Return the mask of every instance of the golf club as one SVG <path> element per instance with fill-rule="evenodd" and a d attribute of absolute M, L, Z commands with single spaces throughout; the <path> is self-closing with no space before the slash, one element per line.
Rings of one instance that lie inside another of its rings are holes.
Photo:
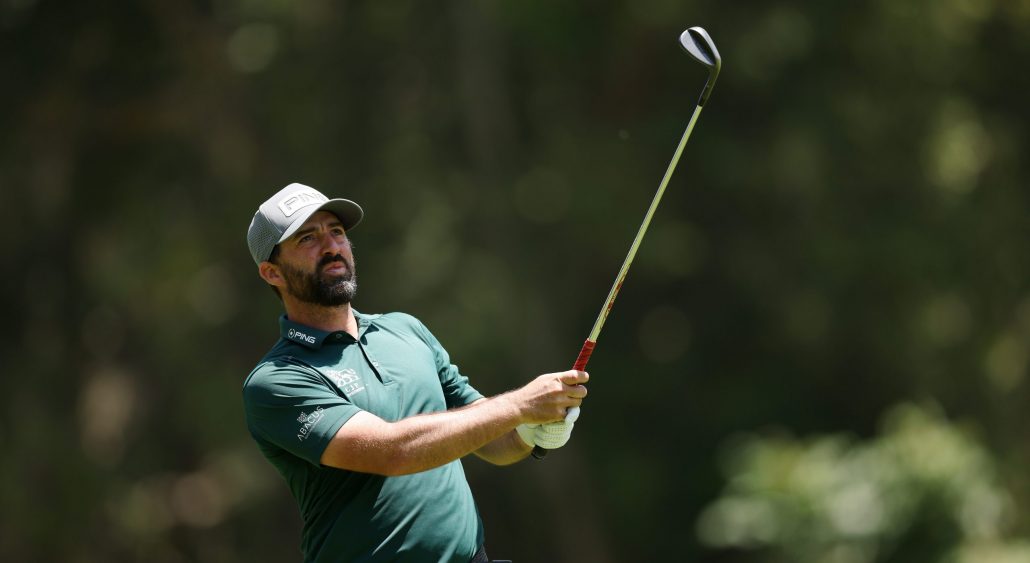
<path fill-rule="evenodd" d="M 581 371 L 585 369 L 593 351 L 602 328 L 608 316 L 654 213 L 663 195 L 703 107 L 709 98 L 721 68 L 721 58 L 712 39 L 702 27 L 691 27 L 683 32 L 679 39 L 682 46 L 690 56 L 708 68 L 709 73 L 707 81 L 688 124 L 651 204 L 625 258 L 613 285 L 588 337 L 582 347 L 572 369 Z M 544 459 L 548 450 L 535 445 L 532 454 L 536 459 Z M 578 407 L 569 410 L 566 420 L 574 421 L 579 415 Z"/>

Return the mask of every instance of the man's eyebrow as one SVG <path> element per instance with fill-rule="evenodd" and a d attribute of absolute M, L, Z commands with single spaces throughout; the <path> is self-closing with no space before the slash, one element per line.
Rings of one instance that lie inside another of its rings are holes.
<path fill-rule="evenodd" d="M 294 233 L 293 238 L 299 238 L 307 234 L 314 232 L 318 230 L 318 226 L 311 226 L 306 228 L 303 228 Z M 326 224 L 327 228 L 344 227 L 341 221 L 337 220 Z"/>

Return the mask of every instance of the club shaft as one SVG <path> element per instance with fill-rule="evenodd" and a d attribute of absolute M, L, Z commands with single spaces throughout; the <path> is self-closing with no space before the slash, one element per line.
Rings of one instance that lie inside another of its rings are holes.
<path fill-rule="evenodd" d="M 624 260 L 615 281 L 587 339 L 595 344 L 613 306 L 618 293 L 626 277 L 655 212 L 661 200 L 678 163 L 703 106 L 697 105 L 679 143 L 649 208 Z"/>
<path fill-rule="evenodd" d="M 601 331 L 614 303 L 651 221 L 678 163 L 696 122 L 702 109 L 702 105 L 697 105 L 678 145 L 651 204 L 623 262 L 615 281 L 586 341 L 581 348 L 573 367 L 576 370 L 585 370 Z M 537 459 L 543 459 L 547 454 L 547 450 L 536 445 L 531 454 Z"/>

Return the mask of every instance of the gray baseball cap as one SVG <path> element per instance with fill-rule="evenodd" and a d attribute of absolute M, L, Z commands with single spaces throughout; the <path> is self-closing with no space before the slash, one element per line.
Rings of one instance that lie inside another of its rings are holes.
<path fill-rule="evenodd" d="M 338 217 L 346 230 L 354 228 L 363 219 L 363 209 L 356 203 L 346 199 L 330 199 L 315 189 L 299 183 L 291 183 L 263 203 L 255 214 L 248 230 L 247 240 L 250 251 L 255 263 L 259 264 L 269 258 L 275 246 L 293 235 L 310 216 L 320 210 L 331 212 Z"/>

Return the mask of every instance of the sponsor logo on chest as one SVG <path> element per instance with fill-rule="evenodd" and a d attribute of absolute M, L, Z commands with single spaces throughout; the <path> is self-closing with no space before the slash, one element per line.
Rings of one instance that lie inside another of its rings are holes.
<path fill-rule="evenodd" d="M 363 382 L 359 374 L 354 370 L 350 368 L 346 368 L 342 370 L 325 370 L 326 376 L 344 393 L 349 397 L 361 392 L 365 389 Z"/>

